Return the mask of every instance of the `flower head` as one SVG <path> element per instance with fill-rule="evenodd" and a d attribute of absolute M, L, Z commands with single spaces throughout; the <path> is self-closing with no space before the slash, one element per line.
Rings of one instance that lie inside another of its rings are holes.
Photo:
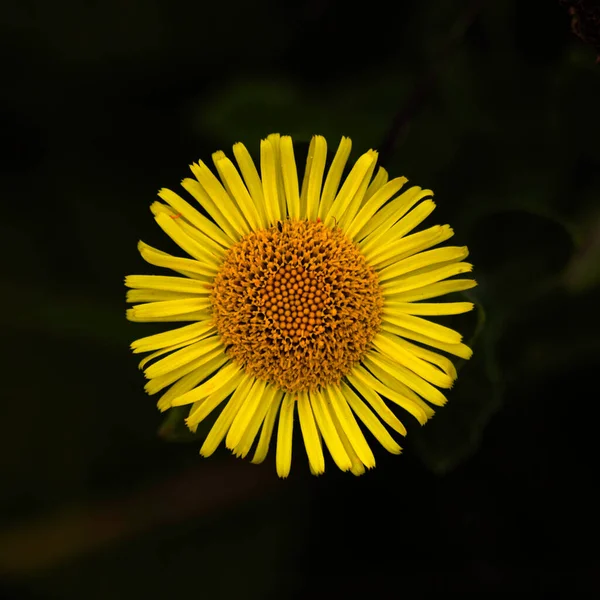
<path fill-rule="evenodd" d="M 423 425 L 434 413 L 431 405 L 442 406 L 447 400 L 438 388 L 450 388 L 458 374 L 447 354 L 467 359 L 472 353 L 456 331 L 422 317 L 464 313 L 474 308 L 471 302 L 423 302 L 432 298 L 475 287 L 474 279 L 455 277 L 472 271 L 466 247 L 437 246 L 454 235 L 448 224 L 412 233 L 433 210 L 432 191 L 414 187 L 401 191 L 407 181 L 403 176 L 390 180 L 382 167 L 375 173 L 377 153 L 371 150 L 360 157 L 342 183 L 342 176 L 352 147 L 349 139 L 343 138 L 326 174 L 327 144 L 322 136 L 313 137 L 300 187 L 291 137 L 274 134 L 261 142 L 260 176 L 246 148 L 238 143 L 232 148 L 238 167 L 221 151 L 212 155 L 218 177 L 202 162 L 190 166 L 195 179 L 183 179 L 182 186 L 199 203 L 202 212 L 170 190 L 162 189 L 151 209 L 158 224 L 189 257 L 175 257 L 140 242 L 139 251 L 148 263 L 174 271 L 181 276 L 137 275 L 126 277 L 129 320 L 190 323 L 132 343 L 133 352 L 155 351 L 142 362 L 150 395 L 164 391 L 158 402 L 159 410 L 190 404 L 186 425 L 193 431 L 214 409 L 222 408 L 199 452 L 209 457 L 222 441 L 238 456 L 246 457 L 254 446 L 253 463 L 264 461 L 276 427 L 276 465 L 279 476 L 286 477 L 291 467 L 293 429 L 297 413 L 311 472 L 321 474 L 325 468 L 323 441 L 337 466 L 358 475 L 375 466 L 375 458 L 359 422 L 389 451 L 398 455 L 402 449 L 389 431 L 405 436 L 407 431 L 385 400 L 405 409 Z"/>

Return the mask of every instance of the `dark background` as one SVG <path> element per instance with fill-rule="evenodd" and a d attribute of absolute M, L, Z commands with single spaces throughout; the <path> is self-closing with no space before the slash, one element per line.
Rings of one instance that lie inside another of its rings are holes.
<path fill-rule="evenodd" d="M 436 593 L 588 595 L 600 589 L 596 481 L 598 424 L 595 419 L 600 348 L 600 72 L 595 49 L 572 32 L 574 15 L 556 1 L 398 2 L 389 7 L 332 0 L 195 2 L 157 0 L 29 1 L 2 4 L 0 46 L 5 56 L 1 88 L 2 215 L 1 224 L 3 347 L 0 416 L 0 597 L 73 599 L 198 598 L 416 597 Z M 458 244 L 468 243 L 475 266 L 477 314 L 460 325 L 474 344 L 475 356 L 463 369 L 447 406 L 422 430 L 407 418 L 409 433 L 401 458 L 376 448 L 377 468 L 359 479 L 337 471 L 331 461 L 323 478 L 310 477 L 301 443 L 297 445 L 290 479 L 277 480 L 272 453 L 261 467 L 234 458 L 224 449 L 205 461 L 173 420 L 166 423 L 143 391 L 143 378 L 127 345 L 154 328 L 124 321 L 124 274 L 153 272 L 136 253 L 137 239 L 169 248 L 147 209 L 161 186 L 177 189 L 191 162 L 242 141 L 256 154 L 260 139 L 272 132 L 292 135 L 301 144 L 320 132 L 334 149 L 342 134 L 353 138 L 353 157 L 377 147 L 391 176 L 406 175 L 412 184 L 433 189 L 438 208 L 427 224 L 452 223 Z"/>

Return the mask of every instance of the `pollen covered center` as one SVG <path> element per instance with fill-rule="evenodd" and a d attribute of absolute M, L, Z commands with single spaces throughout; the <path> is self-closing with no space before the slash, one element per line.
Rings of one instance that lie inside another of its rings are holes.
<path fill-rule="evenodd" d="M 251 232 L 230 248 L 214 281 L 211 299 L 216 326 L 229 356 L 244 366 L 246 371 L 291 392 L 313 390 L 336 383 L 362 359 L 380 325 L 383 300 L 377 276 L 357 247 L 339 228 L 329 228 L 320 222 L 303 220 L 286 220 L 269 229 Z"/>

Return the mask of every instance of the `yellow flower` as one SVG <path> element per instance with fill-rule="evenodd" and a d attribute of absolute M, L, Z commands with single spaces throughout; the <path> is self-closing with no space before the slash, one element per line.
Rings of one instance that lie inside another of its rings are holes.
<path fill-rule="evenodd" d="M 201 212 L 172 191 L 163 188 L 151 208 L 157 223 L 189 257 L 175 257 L 140 242 L 139 251 L 148 263 L 177 272 L 182 276 L 136 275 L 126 277 L 129 320 L 141 322 L 191 322 L 185 326 L 137 340 L 132 345 L 134 353 L 155 351 L 140 363 L 147 378 L 146 391 L 153 395 L 168 388 L 158 401 L 159 410 L 190 404 L 186 423 L 192 431 L 216 408 L 225 403 L 199 452 L 209 457 L 223 440 L 232 453 L 245 458 L 258 438 L 252 461 L 257 464 L 265 460 L 273 432 L 277 426 L 276 467 L 278 475 L 285 478 L 290 472 L 295 412 L 298 418 L 311 472 L 320 475 L 325 469 L 323 441 L 338 468 L 359 475 L 376 462 L 359 422 L 391 453 L 402 452 L 389 430 L 404 436 L 407 430 L 383 399 L 398 405 L 423 424 L 435 413 L 430 405 L 442 406 L 447 400 L 438 388 L 451 388 L 458 373 L 445 353 L 467 359 L 473 354 L 456 331 L 422 317 L 463 313 L 473 308 L 472 302 L 421 302 L 429 299 L 476 286 L 474 279 L 454 277 L 472 271 L 466 247 L 449 246 L 433 248 L 454 235 L 448 224 L 411 233 L 433 210 L 432 192 L 414 186 L 400 193 L 408 179 L 401 177 L 390 180 L 381 166 L 375 175 L 377 152 L 370 150 L 359 158 L 342 183 L 343 172 L 351 151 L 351 140 L 343 138 L 326 173 L 327 144 L 321 135 L 312 138 L 300 187 L 291 137 L 272 134 L 260 144 L 260 175 L 244 145 L 237 143 L 232 147 L 237 166 L 221 151 L 212 155 L 218 179 L 203 162 L 190 166 L 195 179 L 183 179 L 182 186 L 201 205 Z"/>

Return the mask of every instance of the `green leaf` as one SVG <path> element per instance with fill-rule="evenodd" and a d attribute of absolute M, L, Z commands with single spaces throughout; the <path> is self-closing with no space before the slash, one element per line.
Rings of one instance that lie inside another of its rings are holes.
<path fill-rule="evenodd" d="M 573 242 L 566 228 L 556 220 L 523 211 L 505 211 L 479 220 L 476 228 L 468 241 L 479 286 L 465 295 L 476 304 L 477 322 L 472 335 L 464 335 L 474 352 L 470 361 L 463 361 L 459 377 L 453 389 L 447 394 L 448 402 L 424 428 L 410 432 L 409 440 L 421 460 L 435 473 L 446 473 L 476 451 L 487 423 L 501 406 L 508 372 L 514 366 L 513 362 L 501 360 L 499 345 L 506 346 L 508 333 L 517 334 L 512 338 L 512 347 L 527 345 L 523 339 L 530 328 L 530 317 L 518 319 L 526 311 L 545 305 L 557 284 L 573 250 Z M 456 319 L 444 323 L 463 333 L 468 332 L 468 323 Z M 520 323 L 516 329 L 511 326 L 512 322 Z"/>
<path fill-rule="evenodd" d="M 253 79 L 241 78 L 232 80 L 225 86 L 220 87 L 211 95 L 204 97 L 193 107 L 192 128 L 201 137 L 209 136 L 226 141 L 243 141 L 252 154 L 259 146 L 259 140 L 274 132 L 292 136 L 295 142 L 309 140 L 315 134 L 324 135 L 331 149 L 336 147 L 342 135 L 351 137 L 356 154 L 362 154 L 371 147 L 380 144 L 398 107 L 399 100 L 407 96 L 411 89 L 411 79 L 404 73 L 394 73 L 391 78 L 389 71 L 371 71 L 360 80 L 332 81 L 317 90 L 289 79 Z"/>
<path fill-rule="evenodd" d="M 567 264 L 574 249 L 574 243 L 567 228 L 555 219 L 525 211 L 511 210 L 496 213 L 479 220 L 468 242 L 472 260 L 475 266 L 475 274 L 479 283 L 478 294 L 495 320 L 499 314 L 508 314 L 524 302 L 548 292 L 548 286 L 553 284 Z"/>

